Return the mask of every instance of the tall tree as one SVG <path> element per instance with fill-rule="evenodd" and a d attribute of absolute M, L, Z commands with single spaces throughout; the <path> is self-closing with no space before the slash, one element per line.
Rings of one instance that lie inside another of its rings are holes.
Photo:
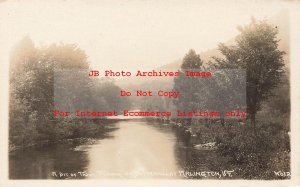
<path fill-rule="evenodd" d="M 203 62 L 198 54 L 192 49 L 184 56 L 180 71 L 179 72 L 179 76 L 174 79 L 174 85 L 173 89 L 176 91 L 179 91 L 181 95 L 182 96 L 175 100 L 174 99 L 174 103 L 177 108 L 177 109 L 193 111 L 199 108 L 199 104 L 200 100 L 196 99 L 199 98 L 199 93 L 198 89 L 199 85 L 197 81 L 198 78 L 194 77 L 189 77 L 185 76 L 185 70 L 190 70 L 201 69 Z M 188 119 L 188 123 L 192 122 Z"/>
<path fill-rule="evenodd" d="M 272 89 L 276 87 L 280 82 L 281 75 L 283 74 L 283 56 L 285 52 L 279 50 L 278 45 L 279 39 L 277 39 L 278 29 L 265 21 L 257 21 L 253 18 L 250 24 L 243 27 L 238 27 L 240 34 L 235 38 L 236 45 L 232 46 L 227 46 L 223 44 L 219 44 L 219 49 L 224 56 L 224 58 L 214 58 L 219 68 L 223 68 L 246 69 L 246 75 L 247 111 L 255 132 L 256 127 L 256 115 L 258 110 L 260 110 L 262 101 L 267 100 L 272 94 Z"/>
<path fill-rule="evenodd" d="M 203 61 L 201 59 L 199 54 L 196 54 L 195 50 L 191 49 L 190 49 L 188 53 L 185 56 L 183 60 L 183 62 L 181 66 L 181 69 L 200 69 L 203 63 Z"/>

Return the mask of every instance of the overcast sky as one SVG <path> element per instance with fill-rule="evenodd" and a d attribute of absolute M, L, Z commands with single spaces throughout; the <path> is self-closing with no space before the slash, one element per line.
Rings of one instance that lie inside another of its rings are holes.
<path fill-rule="evenodd" d="M 216 47 L 219 42 L 224 42 L 238 34 L 236 26 L 249 23 L 251 15 L 257 18 L 269 18 L 287 6 L 283 1 L 276 2 L 260 1 L 189 1 L 181 0 L 147 1 L 143 0 L 137 1 L 109 1 L 5 1 L 0 4 L 0 38 L 2 54 L 1 59 L 7 61 L 10 48 L 25 35 L 29 35 L 37 46 L 41 44 L 47 44 L 63 42 L 68 43 L 75 43 L 86 52 L 94 69 L 110 69 L 117 70 L 122 69 L 131 71 L 137 69 L 146 70 L 170 63 L 182 57 L 191 48 L 199 52 Z"/>

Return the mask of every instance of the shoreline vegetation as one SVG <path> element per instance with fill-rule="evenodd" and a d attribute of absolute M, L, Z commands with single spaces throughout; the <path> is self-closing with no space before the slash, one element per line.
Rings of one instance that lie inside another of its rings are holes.
<path fill-rule="evenodd" d="M 269 150 L 271 148 L 265 147 L 273 139 L 270 139 L 260 135 L 256 137 L 248 133 L 249 131 L 249 121 L 244 124 L 236 124 L 236 120 L 231 121 L 231 125 L 228 120 L 224 126 L 220 120 L 192 120 L 191 124 L 188 124 L 184 121 L 174 121 L 161 118 L 146 118 L 142 119 L 125 119 L 108 120 L 106 125 L 107 129 L 103 131 L 97 136 L 93 136 L 66 138 L 58 140 L 52 141 L 47 140 L 41 141 L 37 144 L 24 147 L 13 147 L 10 149 L 10 153 L 14 154 L 14 151 L 19 151 L 23 149 L 37 148 L 64 143 L 62 144 L 77 143 L 87 145 L 92 145 L 97 141 L 109 137 L 109 132 L 117 128 L 114 126 L 109 126 L 109 124 L 119 121 L 136 120 L 140 121 L 140 120 L 148 122 L 148 125 L 156 127 L 160 129 L 165 128 L 171 129 L 180 143 L 181 148 L 187 149 L 192 149 L 196 151 L 212 151 L 218 160 L 213 162 L 221 162 L 227 166 L 234 167 L 239 174 L 236 178 L 248 178 L 247 175 L 252 172 L 243 166 L 246 159 L 242 157 L 254 157 L 255 152 L 245 150 L 245 154 L 233 159 L 229 156 L 224 156 L 224 151 L 237 151 L 236 153 L 240 152 L 236 149 L 231 149 L 227 146 L 231 144 L 230 138 L 234 139 L 238 138 L 241 144 L 235 146 L 241 146 L 245 148 L 251 145 L 261 146 Z M 253 178 L 262 179 L 279 179 L 271 171 L 289 171 L 289 166 L 287 162 L 289 159 L 289 151 L 282 149 L 279 151 L 275 149 L 276 157 L 272 157 L 273 154 L 269 152 L 259 152 L 261 160 L 267 163 L 268 167 L 264 168 L 257 168 L 257 173 L 252 175 Z M 272 123 L 268 126 L 271 128 L 279 128 L 276 124 Z M 260 131 L 265 131 L 265 126 L 259 126 Z M 287 179 L 291 176 L 285 176 L 280 179 Z M 273 136 L 277 136 L 281 134 L 280 131 Z M 285 140 L 289 141 L 289 138 L 285 136 Z M 282 146 L 288 142 L 281 142 Z M 246 146 L 242 141 L 248 142 Z M 278 162 L 282 165 L 278 167 Z M 277 166 L 273 165 L 275 162 Z M 256 140 L 253 138 L 259 138 Z M 225 140 L 229 142 L 224 142 Z"/>
<path fill-rule="evenodd" d="M 47 139 L 35 141 L 29 144 L 21 145 L 15 145 L 11 143 L 9 143 L 9 152 L 11 152 L 25 149 L 33 147 L 40 147 L 47 146 L 53 144 L 69 142 L 75 141 L 84 142 L 91 142 L 97 139 L 105 138 L 106 134 L 108 133 L 116 127 L 110 125 L 118 121 L 126 121 L 126 119 L 101 119 L 101 121 L 97 120 L 99 121 L 96 124 L 94 121 L 92 125 L 82 124 L 81 122 L 77 123 L 77 128 L 83 128 L 87 130 L 88 131 L 94 131 L 92 134 L 87 132 L 85 136 L 83 135 L 73 136 L 64 137 L 59 139 Z M 66 128 L 69 122 L 63 125 L 50 124 L 48 125 L 53 127 L 51 128 Z"/>
<path fill-rule="evenodd" d="M 245 121 L 241 121 L 237 119 L 227 119 L 222 116 L 213 120 L 189 118 L 175 119 L 157 118 L 165 124 L 173 124 L 174 130 L 186 143 L 186 147 L 199 144 L 216 145 L 216 155 L 218 159 L 226 158 L 228 164 L 240 169 L 240 178 L 247 179 L 275 179 L 268 171 L 290 171 L 290 99 L 289 70 L 285 63 L 287 49 L 279 48 L 278 28 L 270 24 L 266 20 L 260 21 L 253 19 L 248 25 L 238 28 L 239 32 L 232 47 L 222 43 L 217 47 L 222 57 L 211 56 L 211 61 L 204 63 L 199 55 L 192 49 L 185 55 L 179 69 L 204 69 L 208 67 L 212 69 L 244 69 L 246 77 L 242 73 L 218 72 L 218 76 L 212 76 L 208 78 L 193 78 L 181 76 L 184 72 L 179 71 L 179 75 L 169 82 L 174 90 L 180 93 L 181 97 L 171 99 L 167 97 L 142 97 L 135 99 L 120 96 L 121 89 L 112 78 L 88 77 L 90 66 L 87 56 L 84 51 L 73 44 L 53 44 L 48 46 L 36 47 L 28 36 L 23 39 L 12 49 L 10 59 L 9 142 L 11 151 L 18 146 L 33 146 L 39 142 L 53 142 L 64 139 L 89 138 L 96 138 L 113 129 L 106 128 L 108 120 L 100 119 L 79 118 L 71 119 L 53 117 L 53 110 L 58 109 L 62 111 L 76 111 L 76 109 L 87 109 L 91 111 L 110 111 L 114 110 L 118 113 L 126 109 L 137 108 L 142 111 L 168 111 L 175 109 L 190 111 L 196 111 L 204 108 L 213 111 L 229 111 L 233 108 L 245 109 L 247 113 Z M 142 86 L 157 87 L 166 87 L 166 82 L 153 82 Z M 84 69 L 87 71 L 71 71 L 75 69 Z M 50 124 L 64 124 L 61 126 L 54 126 Z M 62 69 L 62 73 L 54 72 Z M 246 92 L 240 92 L 241 88 Z"/>

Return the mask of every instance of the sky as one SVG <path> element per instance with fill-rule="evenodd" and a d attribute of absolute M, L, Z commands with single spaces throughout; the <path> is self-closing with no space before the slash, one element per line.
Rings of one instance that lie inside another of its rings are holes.
<path fill-rule="evenodd" d="M 0 0 L 0 83 L 1 87 L 0 98 L 1 111 L 0 116 L 1 121 L 0 130 L 0 147 L 1 163 L 8 163 L 8 103 L 9 99 L 8 84 L 8 74 L 9 54 L 12 46 L 22 39 L 25 35 L 29 35 L 37 46 L 61 42 L 68 43 L 75 43 L 86 52 L 93 69 L 133 70 L 137 69 L 144 70 L 155 68 L 172 62 L 181 58 L 192 48 L 199 52 L 216 47 L 219 42 L 225 42 L 238 34 L 237 25 L 244 25 L 249 23 L 251 15 L 259 19 L 271 17 L 286 8 L 290 8 L 295 1 L 243 0 L 163 0 L 93 0 L 72 1 L 52 0 L 28 0 L 10 1 Z M 291 69 L 291 111 L 292 147 L 298 146 L 299 139 L 300 105 L 300 95 L 299 76 L 300 69 L 299 62 L 300 39 L 299 34 L 299 4 L 292 10 L 291 45 L 291 60 L 292 64 Z M 293 180 L 296 180 L 299 175 L 299 164 L 291 164 Z M 300 163 L 297 151 L 292 148 L 292 163 Z M 6 170 L 0 170 L 0 179 L 8 179 Z"/>
<path fill-rule="evenodd" d="M 8 61 L 8 56 L 12 46 L 24 36 L 28 34 L 37 46 L 55 43 L 74 43 L 84 50 L 93 69 L 106 70 L 111 69 L 116 71 L 125 70 L 131 71 L 137 69 L 150 70 L 177 60 L 181 58 L 192 48 L 198 53 L 216 47 L 219 42 L 225 42 L 238 34 L 237 26 L 249 23 L 252 16 L 258 19 L 271 17 L 288 6 L 286 1 L 225 1 L 205 0 L 201 1 L 171 0 L 158 1 L 130 0 L 72 1 L 28 1 L 1 1 L 0 6 L 0 23 L 1 61 Z"/>

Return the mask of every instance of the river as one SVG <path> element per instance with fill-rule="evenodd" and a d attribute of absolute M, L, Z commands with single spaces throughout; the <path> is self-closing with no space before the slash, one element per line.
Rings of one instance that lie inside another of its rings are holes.
<path fill-rule="evenodd" d="M 93 141 L 93 143 L 82 143 L 75 141 L 67 143 L 62 143 L 36 148 L 29 148 L 25 150 L 20 150 L 10 153 L 9 158 L 9 177 L 12 179 L 76 179 L 103 178 L 201 178 L 214 177 L 205 175 L 195 177 L 183 175 L 182 172 L 186 171 L 190 172 L 205 171 L 221 171 L 220 159 L 218 159 L 215 152 L 211 150 L 198 150 L 184 146 L 183 142 L 179 141 L 171 127 L 161 124 L 151 122 L 132 120 L 114 122 L 113 126 L 116 130 L 111 131 L 107 137 Z"/>

